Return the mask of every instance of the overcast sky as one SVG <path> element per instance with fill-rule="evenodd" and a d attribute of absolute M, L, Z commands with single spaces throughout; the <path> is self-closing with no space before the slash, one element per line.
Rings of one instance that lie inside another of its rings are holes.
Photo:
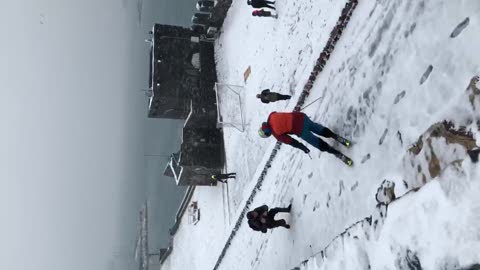
<path fill-rule="evenodd" d="M 119 222 L 128 222 L 138 209 L 138 194 L 145 194 L 143 170 L 145 166 L 143 145 L 146 102 L 138 90 L 147 84 L 147 47 L 143 40 L 144 29 L 138 26 L 137 2 L 128 0 L 0 0 L 0 147 L 0 269 L 18 270 L 39 269 L 51 270 L 62 269 L 108 269 L 112 267 L 111 260 L 115 251 L 124 252 L 121 240 L 126 230 Z"/>

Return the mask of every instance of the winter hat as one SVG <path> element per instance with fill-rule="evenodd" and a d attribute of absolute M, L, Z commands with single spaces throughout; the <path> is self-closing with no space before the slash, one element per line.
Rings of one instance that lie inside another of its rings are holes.
<path fill-rule="evenodd" d="M 269 137 L 272 134 L 271 129 L 267 122 L 263 122 L 261 127 L 260 128 L 258 132 L 260 137 L 265 138 Z"/>
<path fill-rule="evenodd" d="M 246 216 L 247 216 L 248 219 L 253 219 L 253 214 L 251 210 L 250 212 L 248 212 Z"/>

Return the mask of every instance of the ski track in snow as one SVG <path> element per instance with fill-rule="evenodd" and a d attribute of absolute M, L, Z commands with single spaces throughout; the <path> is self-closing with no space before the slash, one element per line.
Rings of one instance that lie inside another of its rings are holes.
<path fill-rule="evenodd" d="M 351 150 L 334 145 L 356 162 L 353 168 L 349 168 L 332 156 L 312 149 L 312 160 L 302 152 L 285 145 L 280 148 L 253 205 L 285 206 L 293 200 L 292 214 L 280 214 L 293 226 L 290 230 L 279 228 L 263 234 L 251 231 L 245 223 L 241 226 L 219 269 L 290 269 L 325 246 L 348 226 L 370 214 L 375 207 L 374 195 L 379 184 L 389 175 L 400 175 L 401 160 L 408 147 L 431 125 L 448 117 L 452 120 L 461 120 L 462 114 L 456 114 L 459 104 L 468 105 L 464 87 L 473 75 L 480 73 L 480 54 L 475 53 L 480 46 L 480 23 L 476 14 L 480 14 L 480 2 L 473 0 L 455 2 L 432 0 L 404 0 L 400 1 L 360 1 L 349 23 L 323 71 L 319 74 L 306 104 L 321 96 L 321 100 L 304 110 L 312 118 L 355 142 Z M 321 50 L 324 46 L 345 2 L 328 0 L 306 1 L 278 1 L 279 20 L 250 17 L 251 9 L 242 1 L 234 1 L 224 25 L 223 33 L 216 45 L 219 81 L 225 83 L 243 85 L 243 71 L 251 65 L 252 73 L 245 86 L 247 124 L 244 134 L 232 129 L 225 129 L 228 172 L 237 172 L 237 179 L 229 182 L 229 194 L 223 186 L 196 188 L 193 200 L 198 200 L 202 213 L 201 221 L 196 226 L 188 225 L 185 216 L 175 238 L 173 251 L 161 269 L 212 269 L 241 209 L 275 144 L 274 139 L 260 139 L 256 131 L 271 111 L 291 111 Z M 266 105 L 259 102 L 254 96 L 262 90 L 273 86 L 273 91 L 294 95 L 289 102 L 278 102 Z M 470 21 L 454 39 L 449 36 L 467 16 Z M 418 83 L 429 66 L 434 67 L 422 84 Z M 230 207 L 222 202 L 222 196 L 229 196 Z M 385 130 L 389 130 L 380 144 L 379 139 Z M 223 207 L 229 208 L 225 217 Z M 359 162 L 368 155 L 364 162 Z"/>

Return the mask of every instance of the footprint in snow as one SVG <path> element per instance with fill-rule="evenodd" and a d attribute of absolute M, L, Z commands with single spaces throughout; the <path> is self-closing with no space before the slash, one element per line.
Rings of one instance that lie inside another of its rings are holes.
<path fill-rule="evenodd" d="M 402 146 L 403 146 L 403 142 L 402 135 L 399 130 L 398 132 L 397 130 L 397 137 L 399 140 Z"/>
<path fill-rule="evenodd" d="M 302 179 L 300 179 L 297 184 L 297 187 L 299 187 L 302 182 Z"/>
<path fill-rule="evenodd" d="M 320 207 L 320 203 L 317 201 L 315 201 L 313 209 L 313 212 L 317 211 L 315 210 L 318 209 Z"/>
<path fill-rule="evenodd" d="M 361 164 L 365 163 L 366 161 L 370 159 L 371 156 L 369 152 L 368 154 L 363 157 L 361 161 Z"/>
<path fill-rule="evenodd" d="M 405 90 L 401 92 L 395 97 L 393 105 L 394 103 L 394 105 L 396 104 L 405 96 L 406 92 Z"/>
<path fill-rule="evenodd" d="M 468 17 L 458 25 L 457 26 L 453 31 L 450 36 L 452 38 L 454 38 L 458 36 L 469 24 L 469 17 Z"/>
<path fill-rule="evenodd" d="M 342 191 L 343 191 L 345 187 L 344 186 L 343 180 L 340 180 L 339 185 L 339 190 L 338 197 L 340 197 L 342 193 Z"/>
<path fill-rule="evenodd" d="M 352 191 L 353 191 L 357 188 L 359 184 L 357 180 L 354 185 L 350 188 L 351 190 Z"/>
<path fill-rule="evenodd" d="M 379 145 L 382 145 L 386 136 L 388 132 L 388 128 L 386 129 L 385 130 L 381 137 L 379 141 Z"/>
<path fill-rule="evenodd" d="M 427 69 L 422 76 L 420 80 L 420 85 L 422 85 L 428 78 L 433 70 L 433 66 L 431 65 L 429 65 Z"/>

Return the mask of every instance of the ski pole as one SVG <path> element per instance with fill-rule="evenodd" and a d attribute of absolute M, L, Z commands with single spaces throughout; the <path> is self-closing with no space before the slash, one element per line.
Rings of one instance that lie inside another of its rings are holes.
<path fill-rule="evenodd" d="M 299 111 L 303 111 L 303 110 L 311 105 L 316 102 L 323 97 L 320 97 L 318 98 L 307 105 L 300 109 L 302 110 Z"/>
<path fill-rule="evenodd" d="M 311 153 L 307 153 L 311 160 L 313 160 L 310 154 Z"/>

